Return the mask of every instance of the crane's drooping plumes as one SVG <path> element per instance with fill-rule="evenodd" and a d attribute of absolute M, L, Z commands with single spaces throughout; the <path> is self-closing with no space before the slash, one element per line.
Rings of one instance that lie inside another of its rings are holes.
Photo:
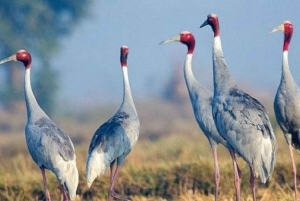
<path fill-rule="evenodd" d="M 210 14 L 205 22 L 200 26 L 203 27 L 210 24 L 214 33 L 213 58 L 214 95 L 212 105 L 212 113 L 218 132 L 224 137 L 231 148 L 246 161 L 250 169 L 250 180 L 253 198 L 253 200 L 256 200 L 254 178 L 260 176 L 261 182 L 265 183 L 273 171 L 275 163 L 275 158 L 277 147 L 277 143 L 268 115 L 266 110 L 262 104 L 257 100 L 237 87 L 236 83 L 229 71 L 226 64 L 222 49 L 220 35 L 220 29 L 217 14 Z M 236 182 L 240 182 L 240 174 L 238 178 L 236 175 Z M 240 200 L 239 196 L 237 196 L 237 200 Z M 240 184 L 236 185 L 238 189 Z M 239 188 L 236 192 L 239 193 Z"/>
<path fill-rule="evenodd" d="M 220 176 L 218 163 L 217 156 L 217 145 L 220 143 L 227 147 L 227 143 L 224 138 L 220 136 L 215 126 L 212 115 L 212 105 L 211 107 L 212 99 L 212 92 L 200 84 L 195 78 L 192 71 L 192 58 L 195 46 L 195 40 L 193 34 L 187 31 L 183 31 L 178 35 L 171 38 L 165 40 L 160 43 L 163 44 L 173 42 L 180 42 L 186 45 L 188 49 L 185 62 L 184 69 L 184 76 L 190 99 L 196 120 L 199 126 L 207 138 L 209 142 L 212 149 L 214 159 L 215 171 L 215 200 L 219 199 L 218 198 L 218 189 L 220 180 Z"/>
<path fill-rule="evenodd" d="M 111 174 L 110 181 L 110 187 L 108 193 L 108 201 L 113 198 L 125 200 L 128 199 L 121 198 L 120 195 L 116 194 L 114 190 L 114 186 L 119 170 L 125 159 L 138 140 L 140 124 L 131 93 L 129 82 L 127 64 L 127 57 L 130 49 L 126 46 L 122 46 L 121 49 L 120 61 L 123 74 L 123 84 L 124 90 L 123 97 L 123 101 L 119 109 L 115 115 L 97 129 L 91 141 L 89 148 L 86 165 L 86 178 L 88 187 L 90 187 L 97 176 L 103 175 L 108 166 Z M 114 167 L 115 161 L 117 164 L 115 169 Z"/>
<path fill-rule="evenodd" d="M 65 133 L 53 122 L 50 119 L 40 107 L 37 102 L 32 91 L 30 81 L 31 57 L 28 51 L 24 50 L 19 50 L 17 53 L 1 61 L 0 64 L 10 61 L 21 61 L 25 67 L 25 97 L 27 112 L 27 122 L 25 130 L 25 135 L 27 146 L 32 158 L 41 170 L 43 178 L 43 182 L 45 190 L 46 199 L 47 201 L 51 200 L 47 186 L 47 182 L 45 173 L 45 169 L 51 170 L 56 176 L 61 185 L 62 196 L 64 201 L 68 200 L 68 196 L 73 201 L 76 197 L 76 193 L 79 177 L 76 165 L 76 156 L 74 147 L 69 136 Z"/>
<path fill-rule="evenodd" d="M 294 179 L 294 200 L 297 200 L 297 172 L 295 163 L 294 158 L 292 145 L 299 151 L 300 149 L 300 90 L 294 80 L 289 68 L 288 59 L 288 55 L 289 45 L 292 37 L 293 31 L 293 24 L 289 21 L 284 21 L 282 24 L 272 30 L 271 33 L 278 31 L 280 31 L 284 33 L 283 51 L 281 80 L 275 97 L 274 104 L 274 109 L 277 121 L 284 134 L 287 143 L 289 147 L 290 155 L 292 163 L 292 168 Z"/>

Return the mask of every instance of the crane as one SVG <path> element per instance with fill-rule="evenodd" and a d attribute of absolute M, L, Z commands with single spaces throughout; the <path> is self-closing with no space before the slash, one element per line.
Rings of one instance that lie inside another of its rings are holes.
<path fill-rule="evenodd" d="M 290 41 L 292 37 L 293 31 L 293 24 L 289 21 L 284 21 L 282 24 L 272 30 L 271 33 L 278 31 L 284 32 L 283 54 L 282 63 L 282 69 L 281 80 L 275 97 L 274 104 L 274 108 L 276 119 L 278 123 L 284 134 L 284 136 L 289 147 L 290 155 L 292 163 L 292 171 L 294 179 L 294 200 L 297 200 L 297 172 L 294 159 L 293 152 L 293 145 L 299 152 L 300 146 L 300 90 L 294 80 L 289 68 L 288 59 L 288 53 Z"/>
<path fill-rule="evenodd" d="M 76 199 L 76 193 L 79 177 L 76 165 L 76 158 L 74 146 L 69 136 L 56 125 L 46 114 L 40 107 L 36 100 L 31 87 L 30 78 L 30 73 L 32 60 L 29 52 L 25 50 L 19 50 L 13 55 L 1 61 L 0 64 L 2 64 L 11 61 L 18 61 L 22 62 L 25 68 L 25 77 L 24 81 L 25 93 L 25 99 L 27 111 L 27 123 L 25 129 L 25 137 L 28 149 L 31 156 L 40 169 L 42 174 L 46 200 L 50 201 L 51 199 L 47 184 L 45 169 L 52 171 L 56 176 L 61 186 L 61 190 L 64 201 L 68 201 L 68 194 L 71 200 Z"/>
<path fill-rule="evenodd" d="M 113 197 L 117 199 L 128 200 L 120 197 L 114 190 L 114 186 L 120 167 L 123 163 L 126 157 L 137 142 L 139 134 L 140 124 L 138 116 L 132 96 L 129 82 L 127 64 L 127 57 L 130 49 L 126 46 L 122 46 L 120 50 L 120 60 L 123 77 L 123 101 L 119 109 L 113 117 L 99 127 L 95 132 L 89 147 L 86 165 L 86 178 L 88 187 L 90 187 L 97 176 L 99 176 L 104 173 L 107 167 L 110 166 L 110 185 L 108 193 L 109 195 L 107 201 L 111 200 Z M 114 169 L 115 163 L 117 163 Z"/>
<path fill-rule="evenodd" d="M 214 91 L 212 106 L 212 113 L 217 129 L 221 135 L 226 139 L 228 144 L 232 147 L 234 151 L 246 161 L 250 169 L 250 181 L 253 199 L 256 200 L 255 189 L 255 178 L 259 176 L 262 183 L 265 183 L 270 176 L 274 168 L 276 157 L 277 143 L 268 115 L 267 111 L 260 102 L 243 91 L 239 89 L 233 77 L 229 71 L 223 54 L 220 36 L 220 30 L 218 18 L 217 14 L 209 14 L 204 22 L 200 27 L 210 25 L 214 33 L 213 56 L 213 69 Z M 240 180 L 241 175 L 235 179 Z"/>
<path fill-rule="evenodd" d="M 160 43 L 161 44 L 172 42 L 180 42 L 186 45 L 188 49 L 184 66 L 184 76 L 190 99 L 194 113 L 195 118 L 200 128 L 203 132 L 207 138 L 211 147 L 214 160 L 215 178 L 215 200 L 218 200 L 218 189 L 220 180 L 220 176 L 218 163 L 217 156 L 217 145 L 220 143 L 228 148 L 226 140 L 219 134 L 216 128 L 212 115 L 212 92 L 198 82 L 195 78 L 192 71 L 192 59 L 196 41 L 193 34 L 188 31 L 184 31 L 180 33 L 180 34 L 165 40 Z"/>

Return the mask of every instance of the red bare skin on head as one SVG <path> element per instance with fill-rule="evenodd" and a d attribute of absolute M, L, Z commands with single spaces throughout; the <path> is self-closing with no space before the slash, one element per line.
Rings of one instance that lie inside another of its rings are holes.
<path fill-rule="evenodd" d="M 208 23 L 211 27 L 214 33 L 214 37 L 219 36 L 220 32 L 220 30 L 218 18 L 216 15 L 208 15 L 207 20 Z"/>
<path fill-rule="evenodd" d="M 129 48 L 126 46 L 122 46 L 120 50 L 120 62 L 122 67 L 128 66 L 127 65 L 127 59 L 129 52 Z"/>
<path fill-rule="evenodd" d="M 180 34 L 180 42 L 186 45 L 187 45 L 188 49 L 188 53 L 191 54 L 193 53 L 195 46 L 195 39 L 192 33 L 188 32 L 184 32 Z"/>
<path fill-rule="evenodd" d="M 16 54 L 16 58 L 17 60 L 22 62 L 24 64 L 25 68 L 26 69 L 30 68 L 31 61 L 31 57 L 30 53 L 25 50 L 19 50 Z"/>
<path fill-rule="evenodd" d="M 290 23 L 284 23 L 284 38 L 283 51 L 288 51 L 291 38 L 292 38 L 293 30 L 293 25 Z"/>

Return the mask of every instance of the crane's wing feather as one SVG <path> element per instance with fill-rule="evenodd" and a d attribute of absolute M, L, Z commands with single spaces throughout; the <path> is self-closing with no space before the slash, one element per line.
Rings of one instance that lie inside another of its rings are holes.
<path fill-rule="evenodd" d="M 25 130 L 26 136 L 26 140 L 29 151 L 33 159 L 40 167 L 43 166 L 47 168 L 50 168 L 56 164 L 57 160 L 56 156 L 60 156 L 65 161 L 75 160 L 75 152 L 74 147 L 68 135 L 61 130 L 56 124 L 52 122 L 49 118 L 44 117 L 40 119 L 33 123 L 28 123 Z"/>
<path fill-rule="evenodd" d="M 52 146 L 58 150 L 58 152 L 66 161 L 74 159 L 75 153 L 74 147 L 69 136 L 53 122 L 50 119 L 46 118 L 41 118 L 41 119 L 35 122 L 35 125 L 40 128 L 40 132 L 47 138 L 49 142 L 48 146 Z"/>
<path fill-rule="evenodd" d="M 237 151 L 239 155 L 244 156 L 245 160 L 248 160 L 248 162 L 252 163 L 256 154 L 255 152 L 260 152 L 263 146 L 264 139 L 271 139 L 272 145 L 268 148 L 273 150 L 276 146 L 275 141 L 275 136 L 267 114 L 266 110 L 260 102 L 249 95 L 238 89 L 234 88 L 229 92 L 228 96 L 220 96 L 217 98 L 215 106 L 213 108 L 213 113 L 216 124 L 219 131 L 233 148 Z"/>
<path fill-rule="evenodd" d="M 128 138 L 127 137 L 125 130 L 126 125 L 126 121 L 129 117 L 129 115 L 125 112 L 118 112 L 110 119 L 99 127 L 96 131 L 91 141 L 91 143 L 89 149 L 89 153 L 96 149 L 103 151 L 104 153 L 109 152 L 112 157 L 117 157 L 123 154 L 130 146 L 130 142 Z"/>

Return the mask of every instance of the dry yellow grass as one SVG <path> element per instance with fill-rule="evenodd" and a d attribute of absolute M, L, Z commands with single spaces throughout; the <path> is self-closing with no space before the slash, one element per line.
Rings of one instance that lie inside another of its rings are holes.
<path fill-rule="evenodd" d="M 159 103 L 148 103 L 144 105 L 138 106 L 141 122 L 141 128 L 140 139 L 136 146 L 123 165 L 115 190 L 135 201 L 153 200 L 158 201 L 172 200 L 177 201 L 207 201 L 214 200 L 213 194 L 214 188 L 213 162 L 210 147 L 207 140 L 200 131 L 193 118 L 190 107 L 185 114 L 175 106 L 161 102 Z M 43 200 L 44 196 L 41 175 L 39 169 L 34 163 L 28 153 L 25 142 L 23 130 L 26 119 L 25 111 L 18 112 L 18 114 L 7 114 L 1 111 L 0 122 L 0 128 L 9 128 L 0 131 L 0 201 Z M 91 189 L 87 189 L 84 176 L 86 155 L 91 137 L 100 124 L 110 117 L 116 109 L 107 110 L 105 114 L 101 113 L 102 109 L 93 109 L 102 114 L 97 117 L 97 112 L 88 112 L 79 114 L 70 114 L 59 118 L 55 118 L 57 123 L 70 135 L 75 145 L 77 156 L 77 162 L 80 175 L 80 181 L 78 191 L 77 201 L 86 200 L 102 201 L 106 199 L 109 182 L 109 172 L 95 181 Z M 289 154 L 286 143 L 280 130 L 276 126 L 276 133 L 279 146 L 275 170 L 270 181 L 265 184 L 257 183 L 257 199 L 263 201 L 273 200 L 284 201 L 292 200 L 293 186 Z M 227 150 L 220 146 L 218 150 L 221 176 L 221 180 L 219 192 L 220 200 L 225 201 L 234 200 L 235 193 L 234 188 L 232 164 Z M 249 185 L 249 171 L 244 161 L 237 159 L 243 173 L 242 182 L 242 201 L 252 200 Z M 49 187 L 53 200 L 60 200 L 60 192 L 56 179 L 53 174 L 48 171 Z M 299 156 L 295 155 L 297 166 L 299 168 Z"/>

